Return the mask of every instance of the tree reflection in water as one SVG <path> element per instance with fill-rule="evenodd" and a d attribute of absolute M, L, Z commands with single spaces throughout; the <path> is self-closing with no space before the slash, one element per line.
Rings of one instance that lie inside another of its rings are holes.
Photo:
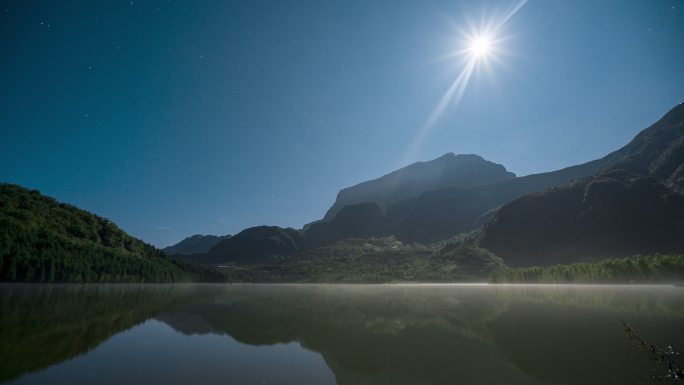
<path fill-rule="evenodd" d="M 153 317 L 186 336 L 227 335 L 244 344 L 260 346 L 297 342 L 304 348 L 321 354 L 339 384 L 385 383 L 389 384 L 518 383 L 582 384 L 639 383 L 648 369 L 634 357 L 619 322 L 624 319 L 649 336 L 649 340 L 682 344 L 684 337 L 678 327 L 684 317 L 684 290 L 672 287 L 424 285 L 57 285 L 0 285 L 0 341 L 0 381 L 5 381 L 91 351 L 112 336 Z M 169 370 L 182 370 L 183 362 L 168 363 Z"/>

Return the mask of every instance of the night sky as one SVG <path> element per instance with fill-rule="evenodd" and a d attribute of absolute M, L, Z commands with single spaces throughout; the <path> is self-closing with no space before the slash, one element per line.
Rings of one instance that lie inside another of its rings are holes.
<path fill-rule="evenodd" d="M 684 98 L 684 0 L 626 0 L 434 1 L 78 1 L 1 1 L 0 5 L 0 182 L 18 183 L 111 219 L 129 233 L 158 246 L 166 246 L 194 233 L 226 234 L 259 224 L 299 227 L 323 216 L 339 189 L 384 174 L 410 162 L 431 159 L 448 152 L 478 154 L 520 175 L 560 168 L 598 158 L 623 145 Z M 460 100 L 451 100 L 437 120 L 426 126 L 439 101 L 463 69 L 463 57 L 451 54 L 464 48 L 464 31 L 477 31 L 488 21 L 499 19 L 517 5 L 524 4 L 498 32 L 495 49 L 487 64 L 475 68 Z"/>

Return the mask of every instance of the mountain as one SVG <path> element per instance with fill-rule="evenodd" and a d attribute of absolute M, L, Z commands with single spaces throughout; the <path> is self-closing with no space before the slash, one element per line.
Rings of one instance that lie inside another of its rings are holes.
<path fill-rule="evenodd" d="M 684 193 L 684 103 L 680 103 L 654 124 L 641 132 L 627 145 L 615 153 L 610 162 L 604 169 L 622 169 L 635 174 L 654 177 L 678 193 Z"/>
<path fill-rule="evenodd" d="M 376 198 L 371 194 L 363 195 L 371 202 L 377 203 L 382 212 L 366 210 L 352 203 L 344 212 L 344 217 L 339 219 L 330 214 L 343 210 L 335 206 L 354 200 L 342 199 L 351 195 L 348 191 L 360 191 L 369 190 L 365 186 L 392 185 L 388 182 L 382 184 L 378 183 L 389 176 L 402 175 L 402 169 L 381 178 L 341 191 L 335 204 L 328 212 L 324 220 L 310 224 L 305 230 L 312 244 L 319 245 L 349 237 L 360 237 L 393 235 L 405 242 L 431 243 L 449 238 L 459 233 L 472 230 L 480 226 L 501 206 L 529 194 L 564 185 L 578 179 L 589 177 L 609 170 L 624 169 L 634 174 L 654 177 L 676 192 L 684 193 L 684 108 L 681 103 L 652 126 L 638 134 L 631 142 L 622 148 L 596 160 L 554 171 L 529 175 L 486 184 L 475 185 L 470 182 L 463 182 L 460 186 L 444 187 L 424 191 L 414 197 L 387 204 L 385 199 Z M 448 154 L 433 161 L 415 165 L 440 164 L 446 159 L 460 159 L 461 155 Z M 417 178 L 402 179 L 405 186 L 420 179 Z M 474 166 L 472 173 L 477 173 L 476 162 L 458 164 Z M 469 175 L 462 166 L 460 176 Z M 417 187 L 406 187 L 408 191 L 417 191 Z M 464 155 L 469 159 L 473 157 L 480 158 L 473 155 Z M 366 223 L 363 227 L 353 224 Z M 449 180 L 456 184 L 455 179 Z"/>
<path fill-rule="evenodd" d="M 345 206 L 330 218 L 311 223 L 304 229 L 310 245 L 317 246 L 348 238 L 380 237 L 393 235 L 405 242 L 431 243 L 450 238 L 459 233 L 472 230 L 480 226 L 488 213 L 502 205 L 527 194 L 566 184 L 573 180 L 593 175 L 613 159 L 612 154 L 600 159 L 555 171 L 514 178 L 491 184 L 466 187 L 447 187 L 423 192 L 417 196 L 384 205 L 380 202 L 367 202 Z"/>
<path fill-rule="evenodd" d="M 225 239 L 229 239 L 231 235 L 220 236 L 196 234 L 186 238 L 175 244 L 162 249 L 167 255 L 182 254 L 189 254 L 206 253 L 214 246 L 221 241 Z"/>
<path fill-rule="evenodd" d="M 476 220 L 492 207 L 488 199 L 467 189 L 449 188 L 425 192 L 418 197 L 400 201 L 390 205 L 384 210 L 376 203 L 370 202 L 347 206 L 328 222 L 312 223 L 306 231 L 308 244 L 316 247 L 344 239 L 378 237 L 393 235 L 404 242 L 431 243 L 449 238 L 461 232 L 472 230 L 476 225 Z"/>
<path fill-rule="evenodd" d="M 582 261 L 590 261 L 610 257 L 620 257 L 643 254 L 678 252 L 684 251 L 684 198 L 653 178 L 638 176 L 619 169 L 574 182 L 568 185 L 523 197 L 502 207 L 491 221 L 486 224 L 481 245 L 503 258 L 509 266 L 541 266 Z"/>
<path fill-rule="evenodd" d="M 328 221 L 321 221 L 309 224 L 308 228 L 305 230 L 307 246 L 313 247 L 317 247 L 332 243 L 341 240 L 355 238 L 366 238 L 387 236 L 391 234 L 391 226 L 382 207 L 378 203 L 372 202 L 366 202 L 357 204 L 345 206 L 332 218 Z"/>
<path fill-rule="evenodd" d="M 526 196 L 504 205 L 484 227 L 481 245 L 491 250 L 512 266 L 547 265 L 640 254 L 684 252 L 684 198 L 682 194 L 684 162 L 684 104 L 679 104 L 657 122 L 637 135 L 630 143 L 612 154 L 595 175 L 558 188 Z"/>
<path fill-rule="evenodd" d="M 393 236 L 403 243 L 434 243 L 497 221 L 511 227 L 525 228 L 530 219 L 523 216 L 519 219 L 496 219 L 510 212 L 499 208 L 528 195 L 572 184 L 572 188 L 568 187 L 568 201 L 572 200 L 570 191 L 591 190 L 581 183 L 594 185 L 601 180 L 589 181 L 585 179 L 601 175 L 612 183 L 617 180 L 630 192 L 635 182 L 640 189 L 649 184 L 633 178 L 638 176 L 655 178 L 657 182 L 643 197 L 656 200 L 670 195 L 664 194 L 661 187 L 680 193 L 684 185 L 682 108 L 681 104 L 651 127 L 645 130 L 626 146 L 599 159 L 559 170 L 520 177 L 516 177 L 502 166 L 485 160 L 478 156 L 447 154 L 432 161 L 416 163 L 376 179 L 341 190 L 334 205 L 330 208 L 323 219 L 306 225 L 301 231 L 271 227 L 247 229 L 241 239 L 224 240 L 205 255 L 194 255 L 192 259 L 206 262 L 267 263 L 275 258 L 292 255 L 347 239 L 358 239 Z M 494 236 L 494 225 L 489 225 L 485 238 L 492 242 L 487 245 L 508 256 L 508 251 L 498 247 L 507 238 Z M 656 250 L 654 248 L 626 247 L 624 252 Z M 607 245 L 605 250 L 586 257 L 595 258 L 611 249 Z M 622 169 L 628 171 L 629 176 L 608 172 Z M 505 225 L 500 225 L 501 235 L 507 231 Z M 533 195 L 541 201 L 546 195 Z M 566 258 L 559 254 L 558 261 Z M 664 209 L 673 209 L 665 204 Z M 617 195 L 625 192 L 616 190 Z M 516 216 L 524 213 L 515 211 Z M 615 250 L 619 256 L 622 251 Z"/>
<path fill-rule="evenodd" d="M 18 185 L 0 184 L 0 281 L 57 282 L 168 282 L 221 279 L 223 275 L 210 269 L 168 259 L 162 252 L 138 239 L 130 236 L 108 220 L 41 194 L 35 190 L 29 190 Z"/>
<path fill-rule="evenodd" d="M 244 230 L 242 234 L 220 242 L 207 253 L 187 254 L 182 258 L 213 264 L 226 262 L 245 263 L 264 263 L 276 257 L 292 255 L 302 250 L 315 248 L 347 239 L 395 236 L 403 242 L 431 243 L 450 238 L 459 233 L 472 230 L 481 225 L 487 215 L 495 208 L 527 193 L 543 190 L 548 187 L 564 184 L 574 179 L 593 175 L 607 160 L 598 160 L 556 171 L 517 178 L 502 166 L 485 160 L 478 156 L 447 154 L 432 161 L 417 163 L 380 178 L 340 191 L 336 205 L 364 196 L 368 199 L 378 196 L 380 201 L 367 201 L 347 205 L 338 209 L 334 205 L 326 215 L 335 214 L 322 220 L 310 223 L 302 231 L 264 226 Z M 447 180 L 451 184 L 462 184 L 470 187 L 449 187 L 423 191 L 418 196 L 389 203 L 389 195 L 397 197 L 411 194 L 398 190 L 399 186 L 404 186 L 409 191 L 415 192 L 433 185 L 444 185 L 443 180 Z M 499 179 L 498 183 L 486 185 L 471 184 Z M 483 176 L 479 178 L 472 176 L 483 171 Z M 457 176 L 464 177 L 463 183 L 457 180 Z"/>
<path fill-rule="evenodd" d="M 529 175 L 494 184 L 461 189 L 457 188 L 449 188 L 427 192 L 412 200 L 398 203 L 388 209 L 388 213 L 398 212 L 404 215 L 394 215 L 398 220 L 394 234 L 404 241 L 426 243 L 443 240 L 462 232 L 473 230 L 481 225 L 484 217 L 500 206 L 527 194 L 545 190 L 550 187 L 561 186 L 574 180 L 592 175 L 610 160 L 610 155 L 601 159 L 555 171 Z"/>
<path fill-rule="evenodd" d="M 233 263 L 246 264 L 255 264 L 272 262 L 279 257 L 290 255 L 304 248 L 305 241 L 301 231 L 289 228 L 282 228 L 275 226 L 259 226 L 246 229 L 234 236 L 219 242 L 205 254 L 183 255 L 177 255 L 176 257 L 209 264 Z"/>
<path fill-rule="evenodd" d="M 507 171 L 504 166 L 486 160 L 477 155 L 456 155 L 452 153 L 448 153 L 438 158 L 425 162 L 417 162 L 376 179 L 364 182 L 344 189 L 339 192 L 335 202 L 325 215 L 324 221 L 330 221 L 343 207 L 366 202 L 374 202 L 380 205 L 388 205 L 404 199 L 416 197 L 427 191 L 448 187 L 458 187 L 462 188 L 495 183 L 515 178 L 515 174 Z"/>

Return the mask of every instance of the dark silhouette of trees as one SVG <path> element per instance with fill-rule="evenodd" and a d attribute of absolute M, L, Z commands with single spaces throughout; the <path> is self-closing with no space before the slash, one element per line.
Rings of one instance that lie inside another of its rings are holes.
<path fill-rule="evenodd" d="M 16 185 L 0 184 L 0 281 L 46 282 L 165 282 L 224 281 L 223 274 L 215 269 L 185 261 L 172 260 L 154 247 L 128 235 L 108 220 L 42 195 L 37 190 L 29 190 Z"/>
<path fill-rule="evenodd" d="M 492 282 L 499 283 L 657 283 L 674 283 L 684 281 L 684 255 L 664 255 L 644 256 L 639 255 L 620 259 L 611 259 L 590 263 L 580 263 L 565 265 L 556 265 L 548 267 L 534 267 L 506 269 L 493 272 L 490 277 Z"/>

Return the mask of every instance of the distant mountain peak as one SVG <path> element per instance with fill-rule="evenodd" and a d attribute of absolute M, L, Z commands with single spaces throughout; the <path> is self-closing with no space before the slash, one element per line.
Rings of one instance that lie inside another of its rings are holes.
<path fill-rule="evenodd" d="M 354 186 L 343 189 L 338 193 L 336 201 L 326 214 L 324 220 L 328 221 L 333 217 L 345 206 L 367 202 L 374 202 L 382 206 L 394 203 L 405 199 L 417 197 L 424 192 L 449 187 L 460 187 L 464 188 L 501 182 L 515 178 L 515 174 L 506 170 L 504 166 L 486 160 L 479 155 L 471 154 L 456 154 L 449 152 L 433 160 L 414 163 L 378 178 L 360 183 Z"/>
<path fill-rule="evenodd" d="M 448 152 L 436 159 L 447 159 L 456 158 L 457 156 L 456 154 L 452 152 Z"/>
<path fill-rule="evenodd" d="M 187 254 L 205 253 L 209 251 L 210 249 L 223 240 L 231 238 L 231 235 L 218 236 L 212 235 L 195 234 L 190 236 L 171 246 L 164 248 L 163 250 L 167 255 L 182 254 Z"/>

